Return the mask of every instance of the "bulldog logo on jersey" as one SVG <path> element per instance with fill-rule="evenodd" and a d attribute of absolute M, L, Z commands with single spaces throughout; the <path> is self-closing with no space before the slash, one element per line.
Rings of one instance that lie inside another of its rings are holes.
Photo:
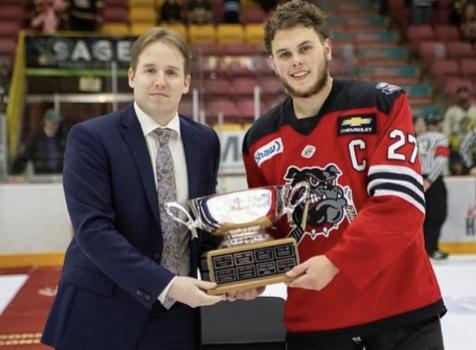
<path fill-rule="evenodd" d="M 355 218 L 357 213 L 352 201 L 351 189 L 347 186 L 343 186 L 338 183 L 338 178 L 342 173 L 338 167 L 334 164 L 330 164 L 323 168 L 316 167 L 308 168 L 300 168 L 293 166 L 289 167 L 285 176 L 285 181 L 289 184 L 293 185 L 306 180 L 311 186 L 311 191 L 307 203 L 300 205 L 288 219 L 292 227 L 291 235 L 299 242 L 302 237 L 307 233 L 313 239 L 319 236 L 329 237 L 332 231 L 338 228 L 342 221 L 346 218 L 351 221 Z"/>

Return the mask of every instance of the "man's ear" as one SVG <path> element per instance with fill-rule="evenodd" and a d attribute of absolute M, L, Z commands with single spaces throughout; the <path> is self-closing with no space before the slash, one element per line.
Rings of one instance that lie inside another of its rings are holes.
<path fill-rule="evenodd" d="M 128 83 L 129 87 L 134 88 L 134 77 L 135 73 L 133 69 L 131 68 L 129 68 L 128 71 Z"/>
<path fill-rule="evenodd" d="M 189 91 L 191 83 L 191 75 L 189 74 L 188 73 L 185 77 L 184 85 L 183 94 L 187 94 Z"/>
<path fill-rule="evenodd" d="M 332 60 L 332 43 L 330 39 L 328 38 L 324 40 L 323 44 L 324 48 L 324 53 L 325 51 L 326 56 L 329 61 Z"/>

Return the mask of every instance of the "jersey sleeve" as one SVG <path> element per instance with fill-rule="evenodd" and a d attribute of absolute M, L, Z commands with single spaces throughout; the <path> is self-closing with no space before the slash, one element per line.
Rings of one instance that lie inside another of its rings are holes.
<path fill-rule="evenodd" d="M 350 224 L 337 244 L 325 254 L 338 268 L 341 272 L 359 288 L 363 288 L 378 274 L 391 264 L 411 245 L 418 239 L 422 239 L 422 225 L 425 213 L 425 205 L 420 164 L 417 149 L 416 139 L 413 133 L 412 119 L 406 93 L 401 90 L 392 94 L 377 93 L 377 112 L 379 123 L 379 129 L 376 141 L 368 151 L 367 162 L 367 198 L 361 207 L 355 220 Z M 379 108 L 379 104 L 389 106 L 391 108 Z"/>
<path fill-rule="evenodd" d="M 248 130 L 244 138 L 242 154 L 244 163 L 248 187 L 251 188 L 259 187 L 268 185 L 264 176 L 262 172 L 255 161 L 253 155 L 251 151 L 251 145 L 249 145 L 249 141 L 250 135 Z"/>

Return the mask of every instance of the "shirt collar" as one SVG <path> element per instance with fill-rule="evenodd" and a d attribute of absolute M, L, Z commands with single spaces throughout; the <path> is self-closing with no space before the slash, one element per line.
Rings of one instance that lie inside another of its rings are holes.
<path fill-rule="evenodd" d="M 159 127 L 164 128 L 169 128 L 176 131 L 180 140 L 181 135 L 180 130 L 180 121 L 178 111 L 175 115 L 169 122 L 169 123 L 164 126 L 160 125 L 153 119 L 149 116 L 140 108 L 136 102 L 134 102 L 134 108 L 144 136 L 148 135 L 152 132 Z"/>

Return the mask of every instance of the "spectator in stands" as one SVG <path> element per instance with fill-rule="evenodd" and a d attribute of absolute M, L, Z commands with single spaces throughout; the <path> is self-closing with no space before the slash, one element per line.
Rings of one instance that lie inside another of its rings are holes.
<path fill-rule="evenodd" d="M 99 11 L 102 6 L 102 2 L 98 0 L 70 0 L 69 5 L 68 14 L 69 12 L 69 29 L 75 31 L 96 31 L 99 23 L 101 22 L 101 18 L 99 14 Z"/>
<path fill-rule="evenodd" d="M 189 24 L 206 24 L 212 22 L 213 14 L 211 5 L 208 0 L 191 0 L 188 5 L 188 9 L 187 14 Z"/>
<path fill-rule="evenodd" d="M 166 0 L 162 5 L 160 11 L 161 22 L 164 23 L 178 23 L 182 22 L 182 8 L 181 4 L 178 3 L 177 0 Z"/>
<path fill-rule="evenodd" d="M 425 119 L 427 127 L 427 131 L 417 136 L 418 147 L 422 170 L 424 191 L 425 191 L 425 202 L 426 212 L 424 224 L 425 249 L 430 258 L 434 260 L 443 260 L 448 257 L 448 253 L 440 250 L 438 244 L 442 228 L 447 216 L 447 191 L 443 178 L 447 171 L 448 159 L 450 153 L 447 136 L 442 133 L 443 118 L 437 114 L 428 114 Z"/>
<path fill-rule="evenodd" d="M 224 1 L 223 14 L 223 21 L 226 23 L 239 23 L 240 19 L 240 0 L 222 0 Z"/>
<path fill-rule="evenodd" d="M 412 25 L 426 25 L 430 24 L 431 17 L 432 15 L 432 11 L 433 7 L 437 0 L 412 0 Z"/>
<path fill-rule="evenodd" d="M 453 0 L 450 5 L 449 18 L 450 25 L 451 24 L 455 25 L 459 27 L 460 27 L 462 21 L 464 10 L 468 1 L 469 0 Z"/>
<path fill-rule="evenodd" d="M 461 158 L 464 164 L 469 171 L 468 171 L 470 175 L 476 175 L 476 128 L 475 128 L 465 136 L 461 143 L 460 152 Z"/>
<path fill-rule="evenodd" d="M 61 122 L 61 115 L 54 109 L 48 109 L 44 114 L 42 130 L 32 135 L 21 149 L 14 161 L 12 169 L 12 174 L 19 174 L 24 172 L 29 161 L 32 163 L 34 174 L 42 175 L 47 174 L 59 174 L 62 172 L 64 151 L 65 147 L 65 135 L 63 126 Z"/>
<path fill-rule="evenodd" d="M 472 1 L 467 3 L 464 10 L 463 17 L 460 27 L 463 39 L 473 44 L 476 42 L 476 1 Z"/>
<path fill-rule="evenodd" d="M 277 0 L 255 0 L 255 2 L 259 3 L 259 4 L 263 10 L 267 13 L 268 13 L 275 8 L 278 2 Z"/>
<path fill-rule="evenodd" d="M 34 2 L 35 12 L 30 25 L 32 29 L 41 31 L 44 34 L 54 34 L 58 29 L 60 27 L 62 14 L 64 13 L 66 6 L 63 0 L 35 0 Z"/>
<path fill-rule="evenodd" d="M 467 133 L 469 133 L 476 125 L 476 106 L 471 104 L 471 92 L 467 86 L 461 86 L 457 91 L 457 99 L 455 104 L 450 106 L 446 112 L 444 117 L 443 128 L 444 133 L 448 138 L 451 152 L 450 157 L 450 170 L 452 175 L 461 175 L 464 171 L 464 167 L 460 155 L 460 148 L 461 142 Z"/>

